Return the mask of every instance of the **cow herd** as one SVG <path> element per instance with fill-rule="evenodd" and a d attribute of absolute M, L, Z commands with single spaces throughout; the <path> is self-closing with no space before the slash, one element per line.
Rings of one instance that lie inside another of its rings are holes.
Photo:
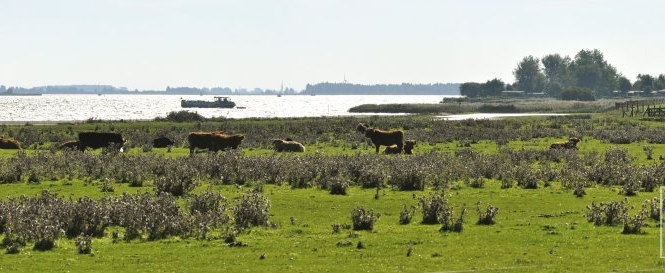
<path fill-rule="evenodd" d="M 405 140 L 403 130 L 382 130 L 376 129 L 365 123 L 361 123 L 356 126 L 356 131 L 361 133 L 372 142 L 378 155 L 381 146 L 385 146 L 383 154 L 413 154 L 413 150 L 416 144 L 416 140 Z M 191 156 L 199 149 L 215 152 L 238 148 L 245 138 L 243 134 L 229 134 L 223 131 L 214 131 L 210 132 L 190 132 L 187 137 Z M 119 133 L 89 132 L 79 132 L 77 140 L 66 141 L 58 146 L 59 150 L 67 149 L 83 151 L 87 149 L 109 148 L 121 151 L 125 141 Z M 305 152 L 305 145 L 289 138 L 272 140 L 274 152 Z M 577 144 L 582 139 L 575 137 L 570 137 L 568 141 L 550 143 L 550 149 L 577 149 Z M 21 149 L 21 144 L 17 141 L 0 136 L 0 149 Z M 174 141 L 166 137 L 154 138 L 152 143 L 154 148 L 165 148 L 174 145 Z"/>

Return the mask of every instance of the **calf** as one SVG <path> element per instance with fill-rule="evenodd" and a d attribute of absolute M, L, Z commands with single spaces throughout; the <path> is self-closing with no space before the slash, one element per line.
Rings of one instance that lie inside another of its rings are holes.
<path fill-rule="evenodd" d="M 416 140 L 406 140 L 404 144 L 404 153 L 407 154 L 413 154 L 413 152 L 412 151 L 416 144 Z M 386 154 L 400 154 L 400 152 L 398 149 L 397 145 L 394 145 L 386 147 L 383 153 Z"/>

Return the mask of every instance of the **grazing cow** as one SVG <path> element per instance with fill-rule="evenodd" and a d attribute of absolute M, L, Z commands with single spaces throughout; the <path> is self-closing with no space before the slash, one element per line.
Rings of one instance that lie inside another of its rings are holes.
<path fill-rule="evenodd" d="M 2 137 L 0 137 L 0 149 L 21 149 L 21 143 L 15 140 L 9 139 Z"/>
<path fill-rule="evenodd" d="M 163 136 L 153 140 L 153 147 L 156 148 L 166 148 L 170 146 L 174 145 L 175 142 L 167 137 Z"/>
<path fill-rule="evenodd" d="M 68 149 L 71 150 L 81 150 L 81 151 L 85 149 L 85 147 L 83 147 L 79 141 L 73 140 L 72 141 L 68 141 L 61 144 L 57 147 L 59 151 L 60 150 Z"/>
<path fill-rule="evenodd" d="M 273 140 L 274 150 L 277 152 L 305 152 L 305 148 L 301 143 L 294 141 L 289 138 L 283 140 L 281 139 L 275 139 Z"/>
<path fill-rule="evenodd" d="M 413 154 L 413 152 L 412 151 L 416 144 L 416 140 L 406 140 L 404 146 L 404 153 L 407 154 Z M 387 146 L 383 153 L 386 154 L 399 154 L 400 152 L 398 149 L 397 145 Z"/>
<path fill-rule="evenodd" d="M 78 136 L 80 144 L 80 150 L 84 150 L 87 148 L 95 149 L 99 148 L 103 148 L 113 146 L 115 149 L 122 150 L 122 146 L 124 145 L 125 141 L 119 133 L 92 132 L 79 132 Z"/>
<path fill-rule="evenodd" d="M 387 131 L 375 129 L 367 128 L 365 132 L 365 136 L 371 139 L 371 140 L 375 146 L 377 155 L 379 152 L 381 145 L 388 146 L 396 145 L 398 153 L 402 153 L 404 145 L 404 132 L 400 130 L 387 130 Z"/>
<path fill-rule="evenodd" d="M 207 149 L 212 152 L 216 152 L 220 150 L 237 149 L 245 137 L 246 136 L 238 134 L 234 135 L 221 134 L 217 132 L 191 132 L 188 136 L 188 141 L 190 148 L 190 155 L 194 154 L 196 148 L 203 149 Z"/>
<path fill-rule="evenodd" d="M 577 145 L 577 143 L 581 141 L 581 139 L 574 137 L 570 137 L 568 141 L 564 142 L 555 142 L 550 145 L 550 149 L 578 149 L 576 145 Z"/>

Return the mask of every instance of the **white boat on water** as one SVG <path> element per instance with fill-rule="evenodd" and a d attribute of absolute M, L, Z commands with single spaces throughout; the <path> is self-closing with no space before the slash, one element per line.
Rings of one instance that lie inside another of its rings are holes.
<path fill-rule="evenodd" d="M 232 101 L 228 98 L 230 97 L 215 96 L 213 101 L 199 100 L 187 100 L 181 99 L 181 107 L 186 108 L 233 108 L 237 105 Z"/>

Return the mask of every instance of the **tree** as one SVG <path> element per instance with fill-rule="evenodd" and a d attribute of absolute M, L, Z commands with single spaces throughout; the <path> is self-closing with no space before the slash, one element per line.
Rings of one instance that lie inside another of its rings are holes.
<path fill-rule="evenodd" d="M 631 89 L 632 85 L 630 81 L 630 80 L 623 76 L 620 76 L 618 82 L 619 91 L 623 94 L 625 94 Z"/>
<path fill-rule="evenodd" d="M 661 90 L 665 89 L 665 74 L 660 74 L 657 78 L 654 83 L 654 86 L 655 90 Z"/>
<path fill-rule="evenodd" d="M 527 56 L 519 63 L 517 67 L 513 72 L 516 80 L 514 84 L 513 89 L 521 90 L 530 93 L 539 92 L 543 91 L 544 86 L 545 78 L 541 71 L 539 59 L 532 56 Z"/>
<path fill-rule="evenodd" d="M 505 89 L 505 83 L 499 79 L 495 78 L 495 79 L 485 82 L 487 83 L 482 84 L 482 92 L 484 96 L 500 96 L 502 91 L 506 90 Z"/>
<path fill-rule="evenodd" d="M 473 82 L 468 82 L 460 85 L 460 95 L 466 96 L 469 97 L 477 97 L 481 95 L 482 95 L 482 88 L 481 84 Z"/>
<path fill-rule="evenodd" d="M 571 60 L 569 56 L 563 57 L 558 54 L 551 54 L 547 55 L 540 60 L 543 65 L 543 70 L 545 77 L 546 82 L 544 92 L 550 96 L 554 97 L 558 97 L 562 89 L 566 87 L 566 85 L 569 81 L 569 72 L 570 68 Z"/>
<path fill-rule="evenodd" d="M 618 75 L 615 68 L 606 62 L 602 53 L 596 49 L 592 50 L 581 50 L 575 57 L 570 67 L 574 80 L 575 87 L 586 88 L 595 91 L 596 95 L 607 96 L 611 95 L 612 91 L 616 89 L 618 82 Z"/>
<path fill-rule="evenodd" d="M 654 88 L 655 78 L 651 76 L 648 74 L 638 74 L 637 79 L 633 86 L 636 90 L 641 90 L 647 92 L 645 93 L 649 93 L 654 90 Z"/>

